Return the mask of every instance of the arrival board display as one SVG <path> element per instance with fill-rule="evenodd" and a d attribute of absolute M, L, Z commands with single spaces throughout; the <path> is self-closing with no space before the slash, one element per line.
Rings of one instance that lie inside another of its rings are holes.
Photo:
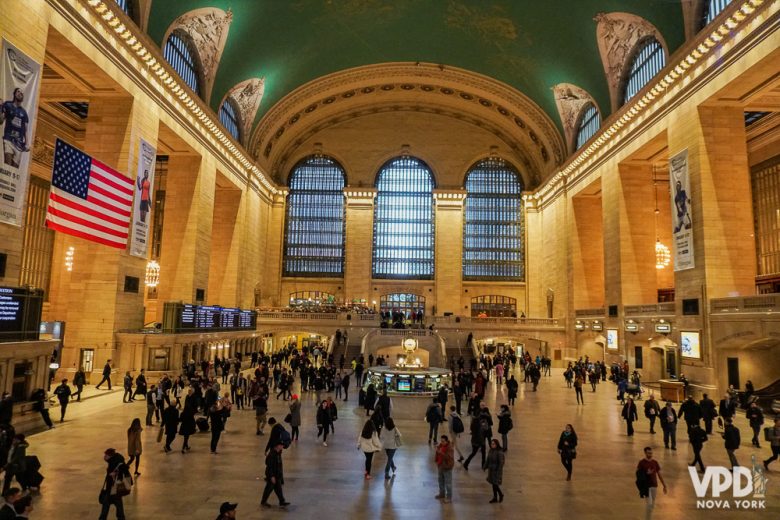
<path fill-rule="evenodd" d="M 0 341 L 31 340 L 37 340 L 39 336 L 40 319 L 41 318 L 43 291 L 14 287 L 0 287 Z"/>
<path fill-rule="evenodd" d="M 256 312 L 234 308 L 225 308 L 218 306 L 205 306 L 189 304 L 174 304 L 178 309 L 178 325 L 177 330 L 188 331 L 231 330 L 253 330 L 256 326 Z"/>

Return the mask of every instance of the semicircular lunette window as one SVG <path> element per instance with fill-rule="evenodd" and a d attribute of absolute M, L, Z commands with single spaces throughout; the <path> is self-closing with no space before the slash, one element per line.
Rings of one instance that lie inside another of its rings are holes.
<path fill-rule="evenodd" d="M 524 238 L 522 192 L 523 187 L 518 172 L 507 162 L 500 158 L 492 157 L 478 162 L 469 171 L 466 178 L 466 192 L 463 244 L 463 279 L 468 280 L 499 280 L 522 281 L 524 277 Z"/>
<path fill-rule="evenodd" d="M 586 105 L 581 118 L 576 139 L 575 149 L 581 148 L 598 130 L 601 122 L 599 113 L 596 107 L 591 103 Z"/>
<path fill-rule="evenodd" d="M 179 31 L 174 31 L 168 38 L 163 50 L 163 55 L 179 76 L 196 94 L 200 95 L 199 76 L 195 56 L 195 51 L 186 34 Z"/>
<path fill-rule="evenodd" d="M 637 51 L 634 56 L 626 76 L 623 103 L 627 102 L 647 85 L 651 81 L 654 76 L 664 68 L 666 59 L 663 47 L 657 39 L 651 37 L 640 43 Z"/>
<path fill-rule="evenodd" d="M 219 110 L 219 117 L 220 121 L 225 128 L 236 141 L 240 141 L 240 129 L 238 113 L 235 103 L 229 96 L 222 104 Z"/>
<path fill-rule="evenodd" d="M 300 162 L 294 169 L 290 177 L 286 216 L 284 258 L 284 276 L 319 277 L 342 277 L 344 270 L 345 209 L 343 189 L 345 185 L 345 171 L 335 160 L 325 156 L 312 156 Z"/>
<path fill-rule="evenodd" d="M 373 277 L 378 278 L 433 279 L 434 271 L 434 244 L 433 195 L 434 182 L 432 172 L 421 160 L 411 157 L 400 157 L 391 160 L 382 167 L 377 179 L 377 195 L 374 218 Z"/>

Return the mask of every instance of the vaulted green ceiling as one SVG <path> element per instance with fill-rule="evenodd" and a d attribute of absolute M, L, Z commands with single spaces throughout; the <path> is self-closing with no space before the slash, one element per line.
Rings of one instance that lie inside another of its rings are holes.
<path fill-rule="evenodd" d="M 600 12 L 628 12 L 645 18 L 661 32 L 671 53 L 685 40 L 680 0 L 157 0 L 153 0 L 148 33 L 160 45 L 168 27 L 179 16 L 197 8 L 212 7 L 233 11 L 233 19 L 215 80 L 210 102 L 215 111 L 224 94 L 237 83 L 252 77 L 265 77 L 265 92 L 258 114 L 258 119 L 284 96 L 304 83 L 330 73 L 357 66 L 395 61 L 426 62 L 456 66 L 489 76 L 509 84 L 533 99 L 561 128 L 551 87 L 565 81 L 586 89 L 596 100 L 605 116 L 610 112 L 609 90 L 597 47 L 595 15 Z"/>

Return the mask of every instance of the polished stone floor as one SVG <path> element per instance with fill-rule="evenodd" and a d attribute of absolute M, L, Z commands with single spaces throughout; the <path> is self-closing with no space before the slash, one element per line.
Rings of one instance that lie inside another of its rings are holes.
<path fill-rule="evenodd" d="M 406 442 L 396 455 L 397 476 L 389 482 L 383 481 L 384 454 L 376 455 L 373 481 L 363 480 L 363 456 L 355 447 L 364 416 L 353 409 L 356 402 L 341 403 L 335 436 L 326 449 L 316 439 L 313 396 L 305 395 L 301 441 L 284 452 L 287 509 L 260 510 L 259 501 L 263 483 L 265 437 L 254 435 L 254 412 L 234 412 L 216 455 L 209 454 L 210 434 L 198 434 L 191 439 L 192 451 L 184 456 L 177 449 L 167 455 L 156 441 L 156 426 L 143 432 L 144 452 L 139 477 L 131 496 L 125 499 L 127 519 L 210 519 L 216 517 L 221 501 L 239 502 L 238 519 L 280 518 L 290 516 L 300 519 L 427 518 L 644 519 L 645 505 L 634 486 L 634 470 L 646 444 L 654 447 L 670 492 L 660 498 L 653 517 L 667 519 L 780 518 L 780 461 L 770 473 L 765 511 L 698 511 L 686 462 L 692 458 L 687 440 L 680 440 L 677 452 L 663 449 L 662 434 L 650 435 L 647 420 L 640 420 L 634 438 L 626 437 L 612 383 L 602 383 L 595 394 L 585 391 L 586 406 L 577 406 L 573 390 L 566 388 L 560 370 L 553 370 L 553 376 L 544 378 L 536 394 L 522 384 L 520 396 L 514 408 L 514 422 L 504 474 L 505 502 L 490 505 L 491 489 L 477 463 L 467 472 L 457 464 L 454 476 L 454 498 L 452 504 L 441 504 L 432 497 L 438 492 L 432 448 L 427 445 L 427 425 L 422 419 L 397 421 Z M 66 422 L 49 431 L 31 436 L 29 453 L 39 456 L 46 479 L 34 503 L 33 519 L 86 519 L 98 517 L 97 497 L 106 469 L 101 455 L 108 446 L 126 452 L 126 430 L 133 417 L 145 417 L 145 404 L 121 404 L 121 394 L 113 394 L 69 406 Z M 573 480 L 567 483 L 555 447 L 565 423 L 573 423 L 580 439 Z M 706 445 L 702 455 L 706 465 L 728 465 L 721 438 L 715 435 Z M 747 466 L 751 453 L 766 458 L 770 448 L 751 449 L 747 424 L 739 417 L 743 443 L 737 458 Z M 505 393 L 491 384 L 487 399 L 494 411 L 505 399 Z M 286 414 L 286 402 L 272 400 L 270 414 L 280 419 Z M 463 451 L 468 446 L 468 437 L 460 440 Z M 402 399 L 395 399 L 395 407 L 405 406 Z M 683 438 L 684 425 L 677 430 Z"/>

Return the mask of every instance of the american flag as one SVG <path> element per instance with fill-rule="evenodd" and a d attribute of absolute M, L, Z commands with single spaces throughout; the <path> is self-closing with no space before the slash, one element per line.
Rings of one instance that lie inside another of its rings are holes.
<path fill-rule="evenodd" d="M 55 148 L 52 182 L 46 220 L 47 227 L 68 234 L 120 249 L 126 248 L 132 208 L 134 185 L 132 180 L 90 157 L 89 155 L 58 139 Z"/>

